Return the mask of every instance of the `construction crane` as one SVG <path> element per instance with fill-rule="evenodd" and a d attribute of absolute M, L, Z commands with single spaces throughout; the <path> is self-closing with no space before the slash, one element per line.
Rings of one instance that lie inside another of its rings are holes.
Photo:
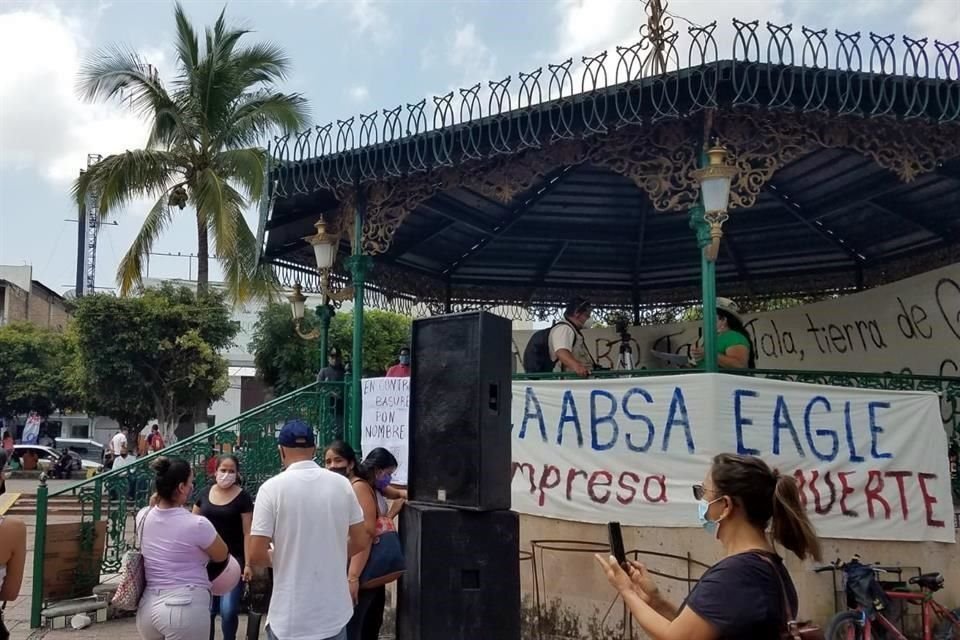
<path fill-rule="evenodd" d="M 97 238 L 100 226 L 100 218 L 98 209 L 99 193 L 94 189 L 90 189 L 83 203 L 79 205 L 78 220 L 78 240 L 76 286 L 76 296 L 80 297 L 88 293 L 93 293 L 95 289 Z M 102 160 L 102 155 L 98 154 L 87 154 L 87 170 L 97 163 Z"/>

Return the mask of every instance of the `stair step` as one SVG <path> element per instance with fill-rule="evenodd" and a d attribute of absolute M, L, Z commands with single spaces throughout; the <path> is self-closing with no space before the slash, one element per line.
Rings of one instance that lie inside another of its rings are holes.
<path fill-rule="evenodd" d="M 81 613 L 88 614 L 94 623 L 107 622 L 108 603 L 96 597 L 88 597 L 78 599 L 59 602 L 42 609 L 42 616 L 49 628 L 54 629 L 65 629 L 70 623 L 70 619 L 75 615 Z"/>

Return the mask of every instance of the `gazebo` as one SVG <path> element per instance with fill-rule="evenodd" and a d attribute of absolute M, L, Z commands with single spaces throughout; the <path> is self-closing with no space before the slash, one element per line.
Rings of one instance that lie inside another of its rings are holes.
<path fill-rule="evenodd" d="M 352 298 L 356 310 L 372 305 L 409 312 L 416 306 L 433 313 L 492 307 L 517 309 L 531 317 L 548 318 L 573 292 L 588 296 L 601 310 L 623 312 L 637 324 L 667 307 L 715 304 L 716 288 L 748 305 L 767 298 L 812 296 L 855 291 L 955 262 L 959 259 L 957 212 L 960 197 L 960 62 L 957 43 L 743 22 L 677 30 L 655 2 L 648 5 L 650 19 L 636 44 L 575 62 L 571 60 L 415 103 L 343 120 L 275 141 L 259 226 L 260 259 L 273 265 L 283 284 L 326 294 L 334 301 Z M 360 375 L 352 380 L 352 437 L 359 440 Z M 362 313 L 355 313 L 353 361 L 362 361 Z M 704 314 L 706 354 L 712 354 L 714 313 Z M 320 315 L 329 323 L 329 306 Z"/>

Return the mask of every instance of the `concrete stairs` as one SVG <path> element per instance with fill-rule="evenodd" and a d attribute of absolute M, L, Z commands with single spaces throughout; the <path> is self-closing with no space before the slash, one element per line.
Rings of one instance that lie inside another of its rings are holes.
<path fill-rule="evenodd" d="M 48 517 L 53 516 L 79 516 L 83 513 L 77 496 L 54 496 L 48 499 Z M 6 510 L 6 515 L 22 516 L 35 516 L 37 500 L 36 494 L 21 494 L 14 504 Z"/>

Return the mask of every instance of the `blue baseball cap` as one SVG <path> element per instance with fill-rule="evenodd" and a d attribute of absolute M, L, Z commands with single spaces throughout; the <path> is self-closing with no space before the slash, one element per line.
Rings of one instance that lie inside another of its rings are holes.
<path fill-rule="evenodd" d="M 278 444 L 283 447 L 290 448 L 316 448 L 314 428 L 304 420 L 291 420 L 284 424 L 278 436 Z"/>

